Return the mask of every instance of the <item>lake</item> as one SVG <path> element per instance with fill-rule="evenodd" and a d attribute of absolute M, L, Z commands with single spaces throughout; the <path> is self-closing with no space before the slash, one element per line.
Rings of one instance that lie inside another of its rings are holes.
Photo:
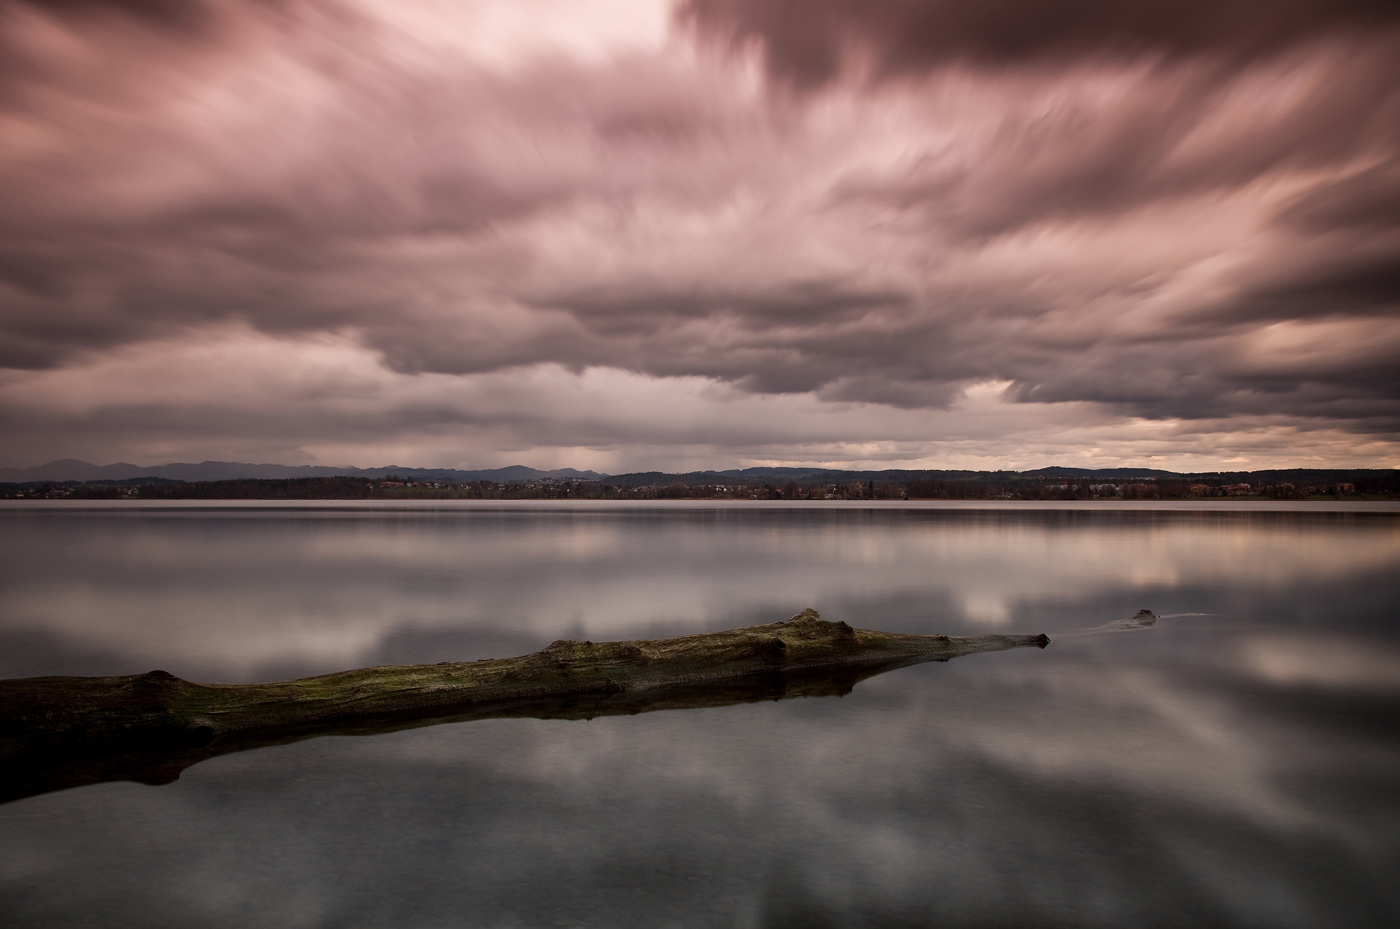
<path fill-rule="evenodd" d="M 210 758 L 163 786 L 111 781 L 0 805 L 0 912 L 7 927 L 120 926 L 145 927 L 876 927 L 1089 926 L 1392 927 L 1400 922 L 1400 512 L 1378 508 L 1279 507 L 670 505 L 574 506 L 529 503 L 504 506 L 0 506 L 0 677 L 129 674 L 159 668 L 198 682 L 261 682 L 376 665 L 524 655 L 556 640 L 657 638 L 776 621 L 809 607 L 858 627 L 923 634 L 1048 633 L 1052 644 L 904 668 L 863 681 L 848 695 L 569 721 L 500 718 L 360 737 L 326 737 Z M 1149 628 L 1114 627 L 1145 607 L 1162 617 Z"/>

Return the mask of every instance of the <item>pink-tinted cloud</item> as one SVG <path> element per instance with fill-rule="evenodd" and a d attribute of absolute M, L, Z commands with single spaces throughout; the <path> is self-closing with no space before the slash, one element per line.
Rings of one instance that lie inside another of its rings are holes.
<path fill-rule="evenodd" d="M 442 464 L 455 433 L 463 461 L 558 447 L 626 468 L 629 446 L 652 463 L 701 462 L 895 456 L 936 462 L 946 441 L 982 441 L 985 457 L 1056 456 L 1033 421 L 1061 409 L 1103 438 L 1136 422 L 1159 423 L 1151 453 L 1125 440 L 1123 455 L 1200 457 L 1200 441 L 1288 449 L 1300 434 L 1331 436 L 1338 460 L 1390 460 L 1400 428 L 1400 346 L 1391 333 L 1400 305 L 1400 20 L 1386 3 L 1036 4 L 690 2 L 679 5 L 536 4 L 517 18 L 490 4 L 337 0 L 9 3 L 0 18 L 0 420 L 20 465 L 54 451 L 96 458 L 203 443 L 235 458 L 263 422 L 283 457 L 314 448 L 373 449 L 393 418 Z M 328 418 L 321 394 L 273 411 L 263 390 L 222 390 L 228 402 L 189 409 L 195 367 L 162 368 L 152 346 L 198 346 L 209 383 L 271 378 L 226 341 L 240 331 L 282 346 L 355 345 L 351 367 L 378 366 Z M 606 379 L 616 415 L 532 416 L 521 406 L 484 401 L 481 384 L 538 398 L 540 377 L 566 391 Z M 64 394 L 103 371 L 166 384 L 172 399 L 89 401 L 58 415 L 31 387 Z M 672 386 L 697 406 L 689 419 L 662 421 L 619 399 L 646 384 Z M 968 436 L 957 415 L 989 383 L 1008 410 L 997 438 Z M 832 422 L 885 452 L 839 452 Z M 746 395 L 743 429 L 715 426 Z M 843 410 L 862 410 L 872 429 L 856 429 Z M 497 409 L 486 429 L 466 407 Z"/>

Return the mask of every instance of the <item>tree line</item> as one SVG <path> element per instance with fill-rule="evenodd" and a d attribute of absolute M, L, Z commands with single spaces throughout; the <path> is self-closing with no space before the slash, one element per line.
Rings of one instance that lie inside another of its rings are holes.
<path fill-rule="evenodd" d="M 274 479 L 242 479 L 192 482 L 144 478 L 115 482 L 36 482 L 0 485 L 0 498 L 21 499 L 248 500 L 463 499 L 584 499 L 607 500 L 747 499 L 770 500 L 884 500 L 907 499 L 994 500 L 1185 499 L 1215 497 L 1266 499 L 1364 498 L 1400 498 L 1400 470 L 1291 470 L 1192 474 L 1150 478 L 1106 479 L 1098 476 L 1029 474 L 1010 472 L 959 473 L 957 477 L 876 477 L 832 481 L 830 471 L 816 477 L 781 481 L 738 478 L 707 473 L 681 475 L 647 474 L 641 483 L 632 474 L 604 480 L 420 481 L 393 475 L 377 478 L 351 476 Z"/>

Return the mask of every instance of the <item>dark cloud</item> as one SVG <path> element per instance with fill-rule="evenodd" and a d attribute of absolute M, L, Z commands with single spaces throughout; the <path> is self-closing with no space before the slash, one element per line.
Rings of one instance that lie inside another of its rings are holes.
<path fill-rule="evenodd" d="M 0 8 L 12 11 L 22 8 L 71 20 L 127 20 L 155 30 L 177 34 L 206 34 L 218 19 L 220 11 L 234 5 L 253 7 L 274 5 L 275 0 L 244 0 L 239 4 L 217 0 L 7 0 Z"/>
<path fill-rule="evenodd" d="M 1209 317 L 1221 323 L 1243 320 L 1293 320 L 1335 317 L 1400 316 L 1400 251 L 1391 254 L 1361 259 L 1342 257 L 1327 265 L 1304 273 L 1286 276 L 1242 297 L 1234 307 L 1211 307 Z"/>
<path fill-rule="evenodd" d="M 162 59 L 175 55 L 187 61 L 189 52 L 203 53 L 227 41 L 249 15 L 260 17 L 284 8 L 280 0 L 0 0 L 0 101 L 27 108 L 42 108 L 47 90 L 80 90 L 89 94 L 112 95 L 128 91 L 158 70 Z"/>
<path fill-rule="evenodd" d="M 1400 409 L 1393 371 L 1400 360 L 1400 351 L 1393 350 L 1376 362 L 1335 360 L 1321 364 L 1296 363 L 1282 371 L 1253 370 L 1231 365 L 1227 357 L 1182 364 L 1182 359 L 1147 351 L 1126 351 L 1114 356 L 1099 350 L 1086 358 L 1083 367 L 1045 366 L 1038 380 L 1029 366 L 1009 392 L 1017 402 L 1055 403 L 1087 400 L 1129 410 L 1146 419 L 1177 419 L 1190 422 L 1227 420 L 1233 417 L 1285 417 L 1295 422 L 1327 422 L 1337 429 L 1375 435 L 1400 436 Z M 1193 356 L 1212 354 L 1209 347 L 1193 346 Z"/>
<path fill-rule="evenodd" d="M 1319 185 L 1300 196 L 1281 213 L 1281 220 L 1294 223 L 1310 232 L 1323 233 L 1341 230 L 1354 230 L 1370 232 L 1394 232 L 1400 229 L 1400 157 L 1394 157 L 1381 164 L 1369 167 L 1331 182 Z"/>
<path fill-rule="evenodd" d="M 836 79 L 853 58 L 864 58 L 878 78 L 919 72 L 961 61 L 991 65 L 1050 63 L 1103 55 L 1222 56 L 1246 61 L 1334 33 L 1359 33 L 1400 24 L 1400 8 L 1388 0 L 1198 0 L 1168 4 L 1145 0 L 1001 0 L 966 4 L 949 0 L 685 0 L 677 11 L 678 19 L 703 35 L 741 47 L 757 45 L 771 77 L 801 89 L 813 89 Z"/>
<path fill-rule="evenodd" d="M 887 0 L 866 4 L 843 2 L 687 0 L 677 9 L 678 20 L 704 37 L 760 50 L 771 81 L 809 91 L 869 81 L 900 76 L 916 78 L 965 65 L 1011 73 L 1024 70 L 1025 103 L 1008 99 L 993 145 L 973 164 L 931 159 L 892 176 L 849 176 L 832 190 L 837 203 L 863 199 L 887 208 L 931 212 L 939 224 L 972 236 L 998 235 L 1033 223 L 1123 212 L 1150 202 L 1235 189 L 1276 170 L 1343 163 L 1370 149 L 1389 156 L 1400 150 L 1399 5 L 1371 0 L 1336 4 L 1320 2 L 1110 3 L 1093 0 L 980 4 Z M 1151 64 L 1134 92 L 1102 96 L 1089 105 L 1038 93 L 1038 85 L 1079 71 L 1092 81 L 1093 69 L 1115 61 Z M 1271 101 L 1260 82 L 1290 85 L 1291 92 Z"/>
<path fill-rule="evenodd" d="M 970 164 L 930 160 L 888 176 L 850 176 L 833 189 L 835 203 L 866 201 L 887 208 L 919 213 L 937 225 L 974 238 L 997 235 L 1039 223 L 1124 213 L 1152 203 L 1233 191 L 1273 172 L 1345 164 L 1364 151 L 1384 157 L 1400 150 L 1400 70 L 1395 65 L 1394 44 L 1356 49 L 1346 60 L 1313 60 L 1316 72 L 1303 81 L 1285 71 L 1277 77 L 1298 81 L 1294 91 L 1265 110 L 1245 102 L 1250 88 L 1209 66 L 1152 74 L 1133 94 L 1125 94 L 1105 105 L 1077 106 L 1053 100 L 1051 117 L 1040 107 L 1010 102 L 983 157 Z M 1371 212 L 1382 213 L 1385 201 L 1368 187 L 1393 183 L 1379 168 L 1343 188 L 1315 192 L 1295 212 L 1309 211 L 1319 223 L 1337 199 L 1358 197 Z"/>

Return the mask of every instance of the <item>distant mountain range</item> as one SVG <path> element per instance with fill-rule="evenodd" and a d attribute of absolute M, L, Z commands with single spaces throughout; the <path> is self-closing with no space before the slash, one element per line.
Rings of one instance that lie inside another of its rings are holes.
<path fill-rule="evenodd" d="M 518 465 L 494 469 L 470 470 L 414 468 L 395 466 L 368 468 L 313 466 L 296 466 L 213 461 L 194 463 L 171 463 L 147 467 L 124 463 L 97 465 L 74 459 L 64 459 L 29 468 L 0 468 L 0 482 L 125 481 L 140 478 L 157 478 L 191 482 L 248 479 L 275 479 L 344 476 L 379 478 L 391 475 L 407 477 L 417 480 L 464 481 L 490 480 L 500 482 L 524 481 L 547 478 L 562 479 L 596 480 L 604 476 L 596 472 L 571 469 L 540 470 Z"/>
<path fill-rule="evenodd" d="M 124 481 L 146 478 L 193 482 L 248 479 L 277 479 L 344 476 L 382 478 L 393 475 L 423 481 L 467 482 L 471 481 L 520 482 L 545 479 L 564 480 L 606 480 L 614 485 L 635 487 L 672 483 L 689 485 L 806 482 L 844 483 L 857 480 L 905 483 L 918 480 L 948 481 L 1007 478 L 1100 478 L 1104 481 L 1184 477 L 1205 474 L 1263 474 L 1285 479 L 1311 477 L 1342 480 L 1364 472 L 1358 469 L 1295 469 L 1249 472 L 1197 472 L 1191 475 L 1147 468 L 1115 468 L 1095 469 L 1051 467 L 1022 471 L 922 470 L 848 470 L 804 467 L 770 467 L 673 473 L 655 471 L 613 474 L 567 468 L 543 470 L 517 465 L 492 469 L 469 470 L 418 468 L 395 466 L 366 468 L 224 462 L 174 463 L 145 467 L 127 463 L 96 465 L 74 459 L 63 459 L 28 468 L 0 468 L 0 483 Z"/>

